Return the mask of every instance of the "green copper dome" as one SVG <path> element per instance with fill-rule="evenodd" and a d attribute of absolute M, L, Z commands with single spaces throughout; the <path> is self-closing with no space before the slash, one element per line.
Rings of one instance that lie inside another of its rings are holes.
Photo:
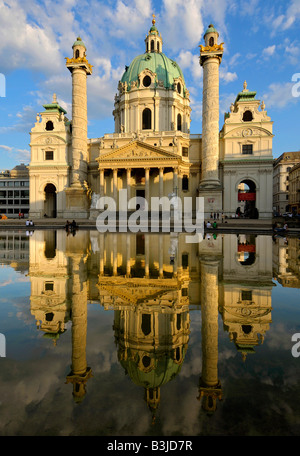
<path fill-rule="evenodd" d="M 126 68 L 121 80 L 122 84 L 126 82 L 129 91 L 132 82 L 137 82 L 139 85 L 139 75 L 143 70 L 147 69 L 156 74 L 155 84 L 158 84 L 158 81 L 163 81 L 163 86 L 167 89 L 173 89 L 174 79 L 181 77 L 184 83 L 184 77 L 180 68 L 176 62 L 170 59 L 162 52 L 150 52 L 138 56 L 133 60 L 129 67 Z M 184 92 L 186 89 L 185 82 L 184 84 Z"/>
<path fill-rule="evenodd" d="M 215 33 L 219 34 L 218 33 L 214 26 L 212 25 L 214 24 L 210 24 L 207 29 L 204 35 L 205 38 L 206 34 L 211 33 Z"/>
<path fill-rule="evenodd" d="M 78 46 L 83 46 L 85 49 L 86 47 L 84 43 L 79 36 L 78 38 L 77 36 L 77 39 L 74 43 L 72 47 L 73 49 L 74 47 L 80 45 Z"/>

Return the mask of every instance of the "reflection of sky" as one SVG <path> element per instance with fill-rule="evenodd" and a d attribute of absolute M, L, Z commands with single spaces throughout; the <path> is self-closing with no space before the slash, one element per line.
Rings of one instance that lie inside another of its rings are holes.
<path fill-rule="evenodd" d="M 144 400 L 144 390 L 133 383 L 118 362 L 113 328 L 114 311 L 105 311 L 98 303 L 88 304 L 87 361 L 93 372 L 93 377 L 88 381 L 86 397 L 80 405 L 75 405 L 72 396 L 72 385 L 64 383 L 70 369 L 72 352 L 71 335 L 71 326 L 67 323 L 67 330 L 59 339 L 56 346 L 37 329 L 34 316 L 30 312 L 30 285 L 25 276 L 8 267 L 0 269 L 1 288 L 0 315 L 1 332 L 5 334 L 7 341 L 7 358 L 0 358 L 0 410 L 1 416 L 0 435 L 143 435 L 151 433 L 155 435 L 297 435 L 300 418 L 300 375 L 300 358 L 296 359 L 291 356 L 291 335 L 296 331 L 300 331 L 299 324 L 300 320 L 299 289 L 284 288 L 277 284 L 272 290 L 272 322 L 266 334 L 264 343 L 255 348 L 255 354 L 248 355 L 245 363 L 224 329 L 221 316 L 219 316 L 219 348 L 218 369 L 223 391 L 223 401 L 218 403 L 216 412 L 209 418 L 204 413 L 198 400 L 198 384 L 202 369 L 201 334 L 201 311 L 197 310 L 190 311 L 191 331 L 188 349 L 180 374 L 161 389 L 161 400 L 157 422 L 151 428 L 151 416 Z"/>

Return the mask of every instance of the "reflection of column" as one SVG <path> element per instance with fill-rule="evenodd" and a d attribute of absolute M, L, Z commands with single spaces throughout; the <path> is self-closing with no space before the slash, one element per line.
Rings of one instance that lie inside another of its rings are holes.
<path fill-rule="evenodd" d="M 117 262 L 118 258 L 117 243 L 117 235 L 114 235 L 113 238 L 113 275 L 116 276 L 117 274 Z"/>
<path fill-rule="evenodd" d="M 130 277 L 131 273 L 131 269 L 130 252 L 130 235 L 131 234 L 127 233 L 126 238 L 126 276 L 129 277 Z"/>
<path fill-rule="evenodd" d="M 163 239 L 161 235 L 159 237 L 159 277 L 163 277 Z"/>
<path fill-rule="evenodd" d="M 149 236 L 147 235 L 145 235 L 145 277 L 149 277 Z"/>
<path fill-rule="evenodd" d="M 164 168 L 160 167 L 162 168 L 159 168 L 159 197 L 161 198 L 163 195 L 163 176 Z"/>
<path fill-rule="evenodd" d="M 127 201 L 129 201 L 131 197 L 131 169 L 129 168 L 126 170 L 127 174 Z"/>
<path fill-rule="evenodd" d="M 104 196 L 104 169 L 100 169 L 100 197 Z"/>
<path fill-rule="evenodd" d="M 100 233 L 100 247 L 100 275 L 104 275 L 104 234 L 102 233 Z"/>
<path fill-rule="evenodd" d="M 85 395 L 85 386 L 88 379 L 92 376 L 91 369 L 87 367 L 86 356 L 87 317 L 87 290 L 85 273 L 83 269 L 84 263 L 81 258 L 81 255 L 74 255 L 72 258 L 72 269 L 73 273 L 72 290 L 72 362 L 71 371 L 66 379 L 66 383 L 73 383 L 73 396 L 76 401 L 81 401 Z"/>
<path fill-rule="evenodd" d="M 216 409 L 216 402 L 217 398 L 221 399 L 221 386 L 218 377 L 218 271 L 219 261 L 216 259 L 205 258 L 200 260 L 201 268 L 201 303 L 202 325 L 202 375 L 200 380 L 199 395 L 199 400 L 204 397 L 203 408 L 206 410 L 212 412 Z"/>

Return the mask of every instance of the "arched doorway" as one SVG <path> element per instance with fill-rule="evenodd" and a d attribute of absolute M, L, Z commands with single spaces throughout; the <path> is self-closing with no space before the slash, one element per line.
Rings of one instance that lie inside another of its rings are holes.
<path fill-rule="evenodd" d="M 253 181 L 249 179 L 245 179 L 239 183 L 238 188 L 238 197 L 236 213 L 239 216 L 247 218 L 256 219 L 258 218 L 258 211 L 256 207 L 256 185 Z"/>
<path fill-rule="evenodd" d="M 44 210 L 44 215 L 51 218 L 56 218 L 57 207 L 56 194 L 56 188 L 53 184 L 49 183 L 45 186 L 44 193 L 45 191 Z"/>

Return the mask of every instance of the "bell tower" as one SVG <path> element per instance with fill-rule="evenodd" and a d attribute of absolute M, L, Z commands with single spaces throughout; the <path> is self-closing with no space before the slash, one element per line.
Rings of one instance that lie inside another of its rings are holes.
<path fill-rule="evenodd" d="M 88 188 L 87 179 L 87 162 L 88 158 L 87 143 L 87 76 L 92 74 L 92 67 L 89 63 L 86 57 L 86 47 L 79 36 L 72 46 L 73 50 L 73 58 L 66 58 L 66 65 L 72 76 L 72 130 L 71 163 L 70 186 L 66 191 L 67 208 L 65 216 L 70 217 L 85 218 L 88 216 L 89 200 L 87 192 Z"/>
<path fill-rule="evenodd" d="M 199 187 L 199 195 L 204 197 L 205 214 L 212 212 L 218 212 L 222 210 L 222 198 L 221 185 L 219 175 L 219 73 L 219 67 L 222 59 L 223 51 L 223 43 L 218 44 L 218 40 L 219 34 L 212 24 L 210 24 L 204 35 L 205 46 L 200 45 L 200 64 L 203 68 L 203 99 L 202 103 L 203 107 L 202 116 L 202 168 L 201 179 Z"/>

